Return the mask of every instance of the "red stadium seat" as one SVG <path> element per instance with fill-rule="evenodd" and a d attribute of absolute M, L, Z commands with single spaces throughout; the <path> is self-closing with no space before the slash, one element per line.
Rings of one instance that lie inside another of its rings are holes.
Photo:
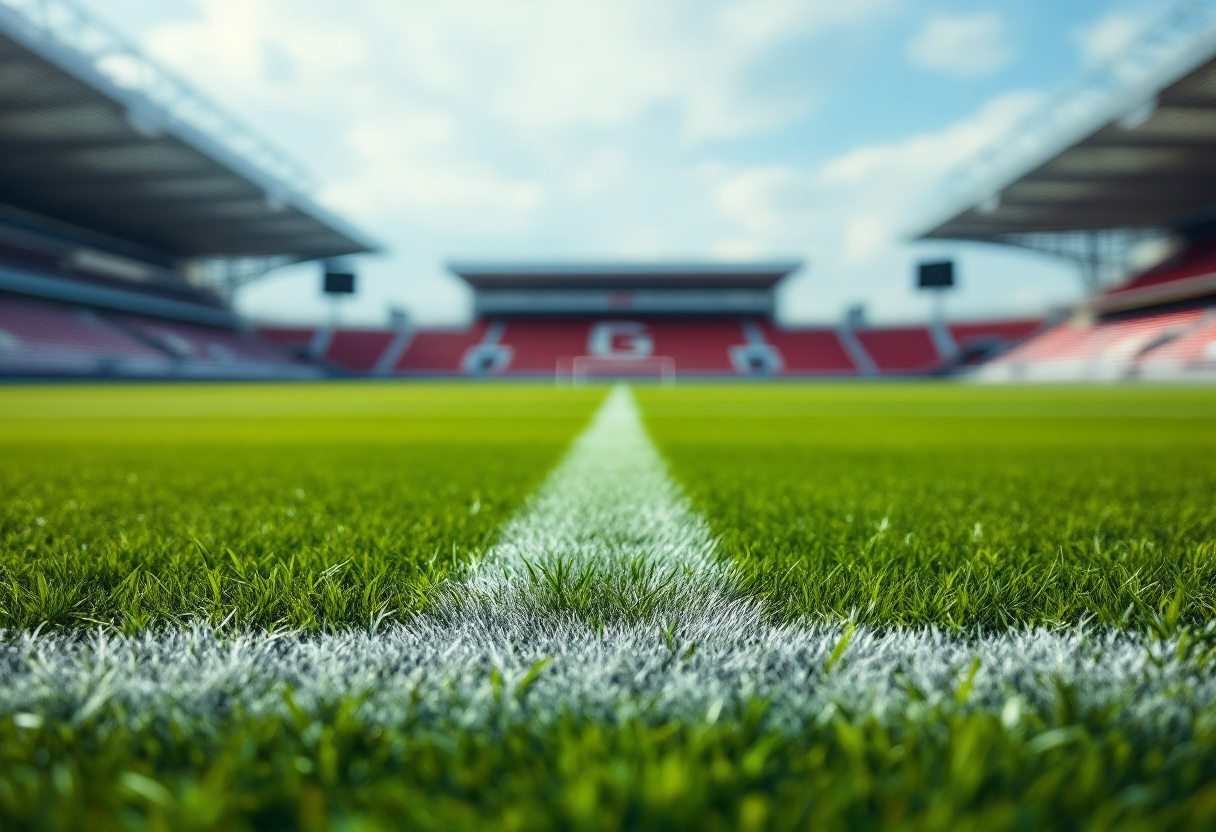
<path fill-rule="evenodd" d="M 1150 313 L 1126 318 L 1096 322 L 1068 321 L 1050 329 L 997 358 L 984 371 L 991 378 L 1010 377 L 1050 380 L 1117 378 L 1137 374 L 1141 366 L 1155 362 L 1161 357 L 1170 355 L 1167 349 L 1174 340 L 1183 340 L 1203 317 L 1203 310 L 1194 309 L 1176 312 Z"/>
<path fill-rule="evenodd" d="M 647 322 L 646 327 L 653 340 L 653 354 L 657 356 L 669 356 L 675 360 L 677 374 L 731 374 L 738 372 L 731 358 L 731 348 L 746 345 L 747 339 L 740 320 L 674 320 Z"/>
<path fill-rule="evenodd" d="M 968 345 L 985 341 L 996 340 L 1011 345 L 1021 342 L 1035 333 L 1042 325 L 1042 319 L 1017 319 L 1013 320 L 992 321 L 958 324 L 950 324 L 948 328 L 952 338 L 959 347 L 965 349 Z"/>
<path fill-rule="evenodd" d="M 766 341 L 778 350 L 782 357 L 785 372 L 796 374 L 856 374 L 858 370 L 834 330 L 822 329 L 788 330 L 779 328 L 770 322 L 764 322 L 760 325 Z"/>
<path fill-rule="evenodd" d="M 180 360 L 203 365 L 293 365 L 297 363 L 283 349 L 252 332 L 239 331 L 175 321 L 171 321 L 128 315 L 111 315 L 110 318 L 127 331 L 159 347 Z"/>
<path fill-rule="evenodd" d="M 454 374 L 463 372 L 462 362 L 467 351 L 482 340 L 487 326 L 482 322 L 477 322 L 466 330 L 424 330 L 414 333 L 408 346 L 392 369 L 397 373 L 421 373 Z"/>
<path fill-rule="evenodd" d="M 313 328 L 291 327 L 274 327 L 264 326 L 257 329 L 258 333 L 264 338 L 281 346 L 296 349 L 306 349 L 311 345 L 317 330 Z"/>
<path fill-rule="evenodd" d="M 941 365 L 944 360 L 935 347 L 929 330 L 925 327 L 879 328 L 856 329 L 856 337 L 870 356 L 880 372 L 897 374 L 927 372 Z"/>
<path fill-rule="evenodd" d="M 370 373 L 393 339 L 395 332 L 391 330 L 363 330 L 349 329 L 334 331 L 325 350 L 324 358 L 332 364 L 354 373 Z"/>
<path fill-rule="evenodd" d="M 510 357 L 506 372 L 533 374 L 555 374 L 559 359 L 586 355 L 588 351 L 588 340 L 592 322 L 585 319 L 514 319 L 506 322 L 499 343 L 510 350 Z"/>
<path fill-rule="evenodd" d="M 171 364 L 164 353 L 146 344 L 92 312 L 85 309 L 6 296 L 0 299 L 0 366 L 8 370 L 78 372 L 85 373 L 126 369 L 143 372 L 166 371 Z"/>

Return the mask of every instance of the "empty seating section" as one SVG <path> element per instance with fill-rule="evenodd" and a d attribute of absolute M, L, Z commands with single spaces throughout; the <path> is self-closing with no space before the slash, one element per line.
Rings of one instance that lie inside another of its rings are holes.
<path fill-rule="evenodd" d="M 858 370 L 845 349 L 836 331 L 825 329 L 787 330 L 781 329 L 768 322 L 763 322 L 761 327 L 765 340 L 780 352 L 785 372 L 796 374 L 856 374 Z"/>
<path fill-rule="evenodd" d="M 305 350 L 311 345 L 316 333 L 316 329 L 299 327 L 275 327 L 266 326 L 258 328 L 258 333 L 267 340 L 293 351 Z"/>
<path fill-rule="evenodd" d="M 125 368 L 135 371 L 152 372 L 166 369 L 170 363 L 163 353 L 141 342 L 95 313 L 84 309 L 6 296 L 0 299 L 0 366 L 7 371 L 94 373 L 120 372 Z"/>
<path fill-rule="evenodd" d="M 1013 345 L 1022 341 L 1034 334 L 1043 325 L 1040 319 L 1012 320 L 949 325 L 948 329 L 958 347 L 965 349 L 971 346 L 987 342 L 999 342 L 1009 345 Z"/>
<path fill-rule="evenodd" d="M 261 338 L 257 333 L 94 309 L 6 294 L 0 297 L 0 372 L 11 374 L 32 374 L 137 377 L 291 377 L 316 376 L 316 372 L 289 357 L 280 347 Z"/>
<path fill-rule="evenodd" d="M 928 372 L 939 366 L 944 360 L 935 347 L 928 329 L 923 327 L 907 327 L 909 328 L 859 329 L 855 331 L 856 337 L 873 361 L 881 373 L 907 373 Z"/>
<path fill-rule="evenodd" d="M 1175 333 L 1175 337 L 1166 340 L 1154 349 L 1147 352 L 1141 359 L 1140 363 L 1143 373 L 1151 375 L 1216 369 L 1216 313 L 1209 309 L 1189 327 Z"/>
<path fill-rule="evenodd" d="M 297 363 L 283 350 L 253 333 L 174 321 L 167 321 L 124 315 L 108 316 L 119 326 L 144 341 L 160 348 L 177 359 L 204 365 L 293 365 Z"/>
<path fill-rule="evenodd" d="M 668 356 L 674 359 L 677 373 L 710 373 L 719 374 L 732 373 L 736 370 L 731 360 L 730 349 L 748 343 L 741 323 L 737 320 L 711 321 L 654 321 L 647 324 L 647 330 L 653 341 L 653 354 L 657 356 Z"/>
<path fill-rule="evenodd" d="M 460 330 L 441 330 L 417 331 L 412 337 L 407 348 L 392 368 L 394 373 L 454 374 L 462 372 L 462 362 L 467 351 L 481 341 L 485 332 L 485 325 L 479 321 L 469 328 Z"/>
<path fill-rule="evenodd" d="M 1206 318 L 1203 309 L 1144 314 L 1132 317 L 1095 322 L 1069 321 L 1056 326 L 999 357 L 983 369 L 982 374 L 991 379 L 1020 378 L 1031 380 L 1112 379 L 1138 374 L 1142 369 L 1161 359 L 1167 359 L 1193 335 L 1196 328 Z"/>
<path fill-rule="evenodd" d="M 785 329 L 768 320 L 723 319 L 592 319 L 525 318 L 475 322 L 466 328 L 444 330 L 340 329 L 264 326 L 255 333 L 118 312 L 101 312 L 13 295 L 0 297 L 0 372 L 18 372 L 203 377 L 291 377 L 335 371 L 363 375 L 387 371 L 396 375 L 451 375 L 492 374 L 553 376 L 560 362 L 582 356 L 671 358 L 678 375 L 752 375 L 766 348 L 773 364 L 759 371 L 790 375 L 857 375 L 861 372 L 838 330 L 829 328 Z M 1064 324 L 1032 338 L 1001 357 L 997 373 L 1052 373 L 1041 368 L 1100 373 L 1139 362 L 1146 368 L 1216 365 L 1216 322 L 1196 310 L 1100 324 Z M 882 374 L 908 374 L 936 370 L 944 364 L 927 327 L 855 329 L 856 340 Z M 1041 326 L 1036 319 L 950 325 L 950 335 L 959 346 L 1019 343 Z M 309 359 L 312 348 L 323 349 L 323 355 Z"/>
<path fill-rule="evenodd" d="M 587 320 L 523 319 L 507 321 L 499 342 L 510 349 L 511 356 L 507 371 L 517 373 L 535 373 L 554 374 L 560 359 L 587 355 L 592 322 Z"/>
<path fill-rule="evenodd" d="M 391 330 L 352 330 L 335 330 L 328 342 L 324 355 L 327 361 L 347 371 L 355 373 L 367 373 L 372 370 L 391 342 L 395 333 Z"/>

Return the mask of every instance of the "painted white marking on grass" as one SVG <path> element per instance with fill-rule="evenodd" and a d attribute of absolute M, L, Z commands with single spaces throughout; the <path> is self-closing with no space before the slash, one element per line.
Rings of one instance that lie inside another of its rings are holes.
<path fill-rule="evenodd" d="M 503 527 L 498 544 L 449 593 L 433 614 L 453 622 L 474 614 L 488 624 L 525 616 L 537 620 L 553 613 L 562 621 L 572 616 L 601 621 L 623 617 L 673 626 L 677 620 L 705 617 L 743 627 L 759 624 L 760 607 L 734 590 L 733 569 L 714 555 L 715 544 L 709 526 L 689 505 L 646 432 L 628 387 L 618 386 L 613 389 L 588 426 L 522 513 Z"/>
<path fill-rule="evenodd" d="M 612 569 L 642 556 L 663 565 L 705 572 L 721 571 L 707 523 L 690 508 L 646 432 L 628 387 L 618 385 L 610 392 L 587 430 L 575 440 L 569 452 L 529 503 L 527 511 L 506 525 L 488 560 L 519 573 L 526 563 L 566 561 Z"/>
<path fill-rule="evenodd" d="M 491 629 L 472 619 L 457 625 L 425 619 L 377 633 L 359 631 L 310 637 L 245 633 L 225 637 L 209 627 L 175 628 L 138 635 L 49 636 L 26 633 L 0 634 L 0 715 L 37 714 L 77 724 L 154 724 L 156 718 L 169 718 L 188 735 L 215 736 L 226 720 L 275 715 L 292 720 L 282 690 L 290 688 L 294 704 L 308 713 L 327 713 L 348 697 L 360 698 L 354 716 L 363 723 L 457 731 L 525 724 L 542 728 L 563 718 L 693 724 L 733 719 L 757 699 L 767 702 L 766 723 L 773 730 L 794 734 L 838 718 L 886 723 L 939 723 L 953 712 L 996 714 L 1010 727 L 1039 732 L 1072 720 L 1110 722 L 1162 743 L 1189 739 L 1196 720 L 1216 717 L 1216 681 L 1209 661 L 1194 653 L 1180 657 L 1177 641 L 1156 642 L 1144 635 L 1089 631 L 1061 633 L 1035 629 L 982 637 L 962 637 L 931 630 L 857 631 L 836 663 L 829 661 L 844 632 L 839 625 L 765 626 L 744 634 L 721 627 L 692 628 L 671 641 L 645 624 L 616 624 L 597 630 L 579 624 L 539 627 L 511 620 Z M 545 659 L 550 663 L 522 690 L 528 671 Z M 977 658 L 979 662 L 967 694 L 961 695 Z"/>

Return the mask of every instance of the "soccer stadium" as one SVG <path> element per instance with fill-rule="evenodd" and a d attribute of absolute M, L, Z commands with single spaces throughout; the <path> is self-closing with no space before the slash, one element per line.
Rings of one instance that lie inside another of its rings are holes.
<path fill-rule="evenodd" d="M 917 320 L 871 320 L 860 307 L 817 323 L 788 315 L 789 286 L 819 266 L 807 255 L 570 257 L 482 256 L 484 246 L 450 251 L 438 267 L 469 301 L 463 322 L 343 322 L 338 304 L 363 289 L 365 262 L 391 248 L 317 195 L 309 171 L 73 0 L 0 0 L 0 829 L 1173 830 L 1216 828 L 1216 167 L 1216 2 L 1189 0 L 1158 10 L 1112 58 L 1091 65 L 934 187 L 929 204 L 902 217 L 910 240 L 1048 258 L 1075 271 L 1085 289 L 1072 303 L 982 315 L 946 314 L 965 262 L 926 252 L 902 278 L 933 303 Z M 241 310 L 242 299 L 284 273 L 303 275 L 333 301 L 335 314 L 287 320 Z"/>

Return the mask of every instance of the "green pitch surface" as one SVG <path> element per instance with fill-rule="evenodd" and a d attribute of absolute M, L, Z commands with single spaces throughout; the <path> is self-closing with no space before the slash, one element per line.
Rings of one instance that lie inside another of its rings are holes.
<path fill-rule="evenodd" d="M 547 598 L 545 655 L 513 652 L 509 637 L 484 654 L 450 646 L 460 678 L 434 676 L 447 644 L 416 645 L 393 635 L 434 613 L 471 564 L 484 560 L 599 407 L 606 389 L 556 390 L 542 385 L 0 386 L 0 829 L 937 829 L 1208 829 L 1216 825 L 1216 391 L 1143 388 L 995 389 L 948 385 L 692 385 L 634 391 L 646 427 L 735 579 L 733 600 L 755 605 L 770 642 L 723 648 L 695 642 L 672 620 L 610 638 L 615 621 L 587 621 L 592 572 L 533 567 L 513 590 Z M 651 655 L 645 667 L 595 677 L 636 694 L 626 710 L 575 707 L 554 680 L 572 685 L 560 639 Z M 206 697 L 163 686 L 181 665 L 212 656 Z M 744 695 L 683 710 L 706 687 L 737 684 Z M 298 679 L 273 681 L 294 655 L 309 657 Z M 93 672 L 120 651 L 128 674 Z M 432 663 L 416 673 L 407 663 L 426 647 Z M 785 640 L 808 644 L 804 653 L 780 653 Z"/>
<path fill-rule="evenodd" d="M 830 616 L 870 623 L 994 628 L 1087 622 L 1144 628 L 1164 616 L 1172 623 L 1204 624 L 1216 616 L 1216 395 L 1207 389 L 1098 388 L 1082 390 L 998 388 L 918 384 L 870 386 L 688 387 L 639 395 L 652 432 L 673 465 L 675 474 L 722 538 L 722 553 L 739 563 L 753 592 L 767 600 L 778 617 Z"/>
<path fill-rule="evenodd" d="M 0 388 L 0 627 L 91 628 L 103 623 L 129 631 L 195 616 L 247 626 L 318 629 L 360 625 L 417 611 L 454 564 L 482 553 L 499 525 L 521 504 L 587 421 L 603 391 L 567 392 L 511 387 L 338 385 L 323 386 L 129 386 Z"/>

